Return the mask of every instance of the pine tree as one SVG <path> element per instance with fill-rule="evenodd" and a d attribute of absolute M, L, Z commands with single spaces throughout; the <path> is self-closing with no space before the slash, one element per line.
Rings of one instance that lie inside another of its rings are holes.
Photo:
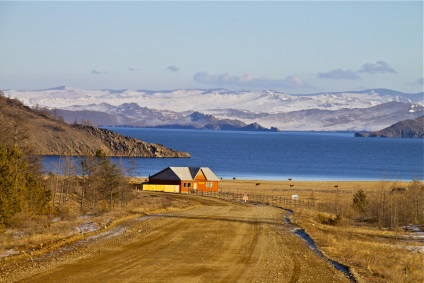
<path fill-rule="evenodd" d="M 19 149 L 13 146 L 7 147 L 0 145 L 0 226 L 6 226 L 10 224 L 14 215 L 19 212 L 25 213 L 31 216 L 49 212 L 49 203 L 51 199 L 51 192 L 46 186 L 43 180 L 37 164 L 33 165 L 27 163 L 27 160 L 31 160 L 22 155 Z"/>
<path fill-rule="evenodd" d="M 23 194 L 25 190 L 25 179 L 23 173 L 25 169 L 25 163 L 20 162 L 22 156 L 18 149 L 14 147 L 10 148 L 6 148 L 0 145 L 0 225 L 7 225 L 15 214 L 21 211 L 23 207 L 24 199 Z"/>
<path fill-rule="evenodd" d="M 364 217 L 366 212 L 367 204 L 368 202 L 367 197 L 364 191 L 360 189 L 354 194 L 352 204 L 352 208 L 358 212 L 361 216 L 362 220 Z"/>

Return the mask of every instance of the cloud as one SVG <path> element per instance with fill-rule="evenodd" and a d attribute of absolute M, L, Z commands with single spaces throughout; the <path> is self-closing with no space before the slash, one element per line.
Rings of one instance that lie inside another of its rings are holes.
<path fill-rule="evenodd" d="M 330 79 L 339 80 L 358 80 L 362 78 L 359 75 L 359 73 L 375 74 L 380 73 L 397 73 L 397 71 L 384 61 L 378 61 L 375 63 L 367 63 L 363 64 L 361 68 L 357 71 L 349 70 L 344 70 L 340 68 L 327 72 L 322 73 L 318 73 L 318 78 Z"/>
<path fill-rule="evenodd" d="M 286 78 L 282 79 L 269 79 L 264 77 L 258 78 L 251 74 L 247 74 L 239 76 L 231 75 L 224 73 L 212 75 L 206 72 L 199 72 L 193 75 L 193 80 L 199 83 L 211 85 L 226 87 L 227 86 L 236 87 L 263 88 L 304 88 L 310 86 L 305 82 L 298 76 L 290 76 Z"/>
<path fill-rule="evenodd" d="M 107 74 L 107 73 L 106 71 L 102 71 L 97 68 L 99 67 L 96 67 L 92 69 L 90 73 L 94 75 L 100 75 Z"/>
<path fill-rule="evenodd" d="M 167 67 L 166 70 L 173 72 L 178 72 L 180 69 L 174 65 L 171 65 Z"/>
<path fill-rule="evenodd" d="M 397 73 L 397 71 L 385 62 L 383 61 L 377 61 L 375 64 L 371 63 L 365 63 L 358 72 L 362 73 L 374 74 L 381 73 Z"/>
<path fill-rule="evenodd" d="M 103 74 L 101 72 L 96 69 L 91 69 L 93 70 L 89 73 L 96 75 L 98 75 Z"/>
<path fill-rule="evenodd" d="M 360 79 L 360 76 L 358 76 L 357 72 L 350 70 L 349 70 L 336 69 L 329 72 L 324 73 L 320 73 L 318 74 L 318 78 L 332 79 L 339 80 L 356 80 Z"/>
<path fill-rule="evenodd" d="M 133 72 L 138 72 L 142 70 L 141 68 L 128 67 L 128 71 Z"/>
<path fill-rule="evenodd" d="M 424 78 L 420 78 L 415 81 L 408 84 L 410 85 L 412 85 L 416 86 L 416 85 L 420 86 L 424 86 Z"/>

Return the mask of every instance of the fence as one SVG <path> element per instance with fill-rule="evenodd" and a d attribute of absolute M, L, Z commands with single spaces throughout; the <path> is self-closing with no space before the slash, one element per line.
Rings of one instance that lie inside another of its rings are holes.
<path fill-rule="evenodd" d="M 201 196 L 218 198 L 238 202 L 246 202 L 256 204 L 262 204 L 279 206 L 286 207 L 303 207 L 319 209 L 324 207 L 326 204 L 312 200 L 301 200 L 279 196 L 273 195 L 250 193 L 247 195 L 244 193 L 239 193 L 237 192 L 221 190 L 217 192 L 206 192 L 198 191 L 193 193 L 200 196 Z"/>

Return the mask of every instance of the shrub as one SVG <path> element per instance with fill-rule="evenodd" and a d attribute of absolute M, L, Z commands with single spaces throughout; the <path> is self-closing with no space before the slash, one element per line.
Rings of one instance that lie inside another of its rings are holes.
<path fill-rule="evenodd" d="M 323 224 L 328 225 L 334 226 L 338 224 L 342 218 L 338 213 L 335 217 L 332 215 L 327 216 L 322 214 L 318 214 L 317 219 L 317 221 Z"/>

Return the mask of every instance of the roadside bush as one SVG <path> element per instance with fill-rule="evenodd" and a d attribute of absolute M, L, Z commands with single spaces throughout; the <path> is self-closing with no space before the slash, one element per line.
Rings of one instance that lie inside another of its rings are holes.
<path fill-rule="evenodd" d="M 318 219 L 316 220 L 322 224 L 333 226 L 337 225 L 341 220 L 342 218 L 338 213 L 336 216 L 330 215 L 327 216 L 322 214 L 318 214 L 317 218 Z"/>
<path fill-rule="evenodd" d="M 417 180 L 413 180 L 410 184 L 408 188 L 403 188 L 390 186 L 388 183 L 382 182 L 378 187 L 376 191 L 370 194 L 371 198 L 367 203 L 364 213 L 370 216 L 374 223 L 380 228 L 386 228 L 395 229 L 399 227 L 413 225 L 421 225 L 424 221 L 424 188 L 423 183 Z"/>
<path fill-rule="evenodd" d="M 62 220 L 70 220 L 72 218 L 71 215 L 70 211 L 68 207 L 64 207 L 56 206 L 55 209 L 55 215 L 56 215 Z"/>

